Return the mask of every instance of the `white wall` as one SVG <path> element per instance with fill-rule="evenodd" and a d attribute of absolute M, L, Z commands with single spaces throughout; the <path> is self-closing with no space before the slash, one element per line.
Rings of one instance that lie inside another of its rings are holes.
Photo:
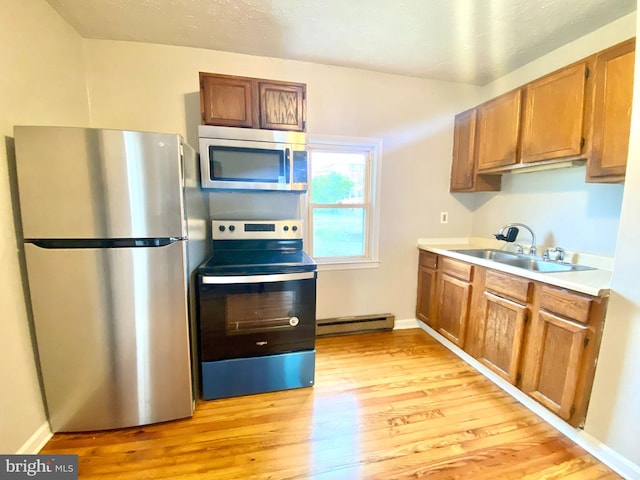
<path fill-rule="evenodd" d="M 640 77 L 640 59 L 636 55 L 634 97 L 629 154 L 618 241 L 612 283 L 612 290 L 594 385 L 585 430 L 635 463 L 640 471 L 640 290 L 638 286 L 638 275 L 640 271 L 640 254 L 638 247 L 640 236 L 640 153 Z"/>
<path fill-rule="evenodd" d="M 14 174 L 13 125 L 25 124 L 89 125 L 89 118 L 83 62 L 82 42 L 78 34 L 43 0 L 4 0 L 0 9 L 0 60 L 2 67 L 0 78 L 0 131 L 4 137 L 0 153 L 0 277 L 0 317 L 2 324 L 0 339 L 2 358 L 0 366 L 0 452 L 13 453 L 26 444 L 41 427 L 48 432 L 41 394 L 37 376 L 27 314 L 21 267 L 22 251 Z"/>
<path fill-rule="evenodd" d="M 474 236 L 490 237 L 508 222 L 521 222 L 531 226 L 535 232 L 537 245 L 559 246 L 568 250 L 614 257 L 624 184 L 585 184 L 586 166 L 547 171 L 519 174 L 503 175 L 502 188 L 500 194 L 486 193 L 477 194 L 473 222 Z M 523 229 L 518 238 L 526 244 L 530 237 Z"/>
<path fill-rule="evenodd" d="M 414 318 L 417 254 L 416 238 L 428 236 L 466 236 L 470 233 L 471 213 L 464 203 L 448 194 L 448 181 L 451 158 L 453 117 L 479 89 L 474 87 L 316 64 L 195 49 L 113 41 L 86 40 L 88 81 L 94 126 L 176 132 L 186 135 L 190 144 L 197 146 L 197 126 L 200 122 L 198 72 L 202 71 L 307 83 L 308 133 L 383 138 L 383 147 L 380 267 L 376 269 L 319 272 L 317 317 L 391 312 L 399 318 Z M 439 211 L 449 211 L 449 224 L 439 225 Z M 212 197 L 210 210 L 217 211 L 216 199 Z"/>
<path fill-rule="evenodd" d="M 473 236 L 490 237 L 503 225 L 510 222 L 522 222 L 532 227 L 540 244 L 552 246 L 556 245 L 571 250 L 610 256 L 614 256 L 624 185 L 585 184 L 585 167 L 574 167 L 566 170 L 554 170 L 531 173 L 503 175 L 503 187 L 500 193 L 476 193 L 473 208 Z M 482 94 L 484 100 L 517 87 L 564 66 L 631 37 L 635 34 L 636 21 L 633 13 L 554 51 L 507 75 L 487 86 Z M 523 240 L 529 238 L 527 234 L 523 234 Z"/>

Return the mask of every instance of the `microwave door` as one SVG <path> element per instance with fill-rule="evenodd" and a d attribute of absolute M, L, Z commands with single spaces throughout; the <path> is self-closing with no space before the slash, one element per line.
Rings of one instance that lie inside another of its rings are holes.
<path fill-rule="evenodd" d="M 240 141 L 212 139 L 201 139 L 201 156 L 202 184 L 203 188 L 224 189 L 259 190 L 290 190 L 291 181 L 290 174 L 290 147 L 286 144 L 263 142 Z"/>

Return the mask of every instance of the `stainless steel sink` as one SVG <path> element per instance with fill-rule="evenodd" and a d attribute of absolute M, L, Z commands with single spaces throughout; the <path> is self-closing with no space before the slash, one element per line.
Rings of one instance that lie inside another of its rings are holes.
<path fill-rule="evenodd" d="M 512 259 L 517 259 L 518 255 L 514 253 L 506 252 L 500 250 L 490 249 L 472 249 L 468 250 L 452 250 L 455 252 L 479 258 L 496 261 Z"/>
<path fill-rule="evenodd" d="M 545 260 L 538 257 L 523 255 L 492 249 L 472 249 L 470 250 L 453 250 L 454 252 L 478 258 L 494 261 L 498 263 L 541 273 L 549 273 L 588 270 L 592 270 L 596 268 L 583 265 L 557 262 Z"/>

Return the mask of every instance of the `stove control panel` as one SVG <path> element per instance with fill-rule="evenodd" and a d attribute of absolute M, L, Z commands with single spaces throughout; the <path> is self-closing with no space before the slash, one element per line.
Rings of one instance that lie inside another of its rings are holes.
<path fill-rule="evenodd" d="M 212 240 L 234 240 L 263 239 L 303 239 L 303 227 L 302 220 L 275 220 L 271 221 L 259 220 L 252 221 L 244 220 L 212 220 Z"/>

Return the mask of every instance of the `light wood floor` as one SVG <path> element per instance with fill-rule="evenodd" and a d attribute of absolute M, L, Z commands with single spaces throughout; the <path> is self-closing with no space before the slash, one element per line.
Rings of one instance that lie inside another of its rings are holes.
<path fill-rule="evenodd" d="M 194 418 L 155 425 L 106 432 L 79 434 L 56 434 L 41 453 L 73 453 L 79 455 L 80 478 L 129 479 L 169 478 L 192 479 L 329 479 L 334 480 L 427 478 L 432 479 L 616 479 L 621 478 L 502 391 L 421 330 L 414 329 L 318 339 L 315 387 L 198 403 Z"/>

